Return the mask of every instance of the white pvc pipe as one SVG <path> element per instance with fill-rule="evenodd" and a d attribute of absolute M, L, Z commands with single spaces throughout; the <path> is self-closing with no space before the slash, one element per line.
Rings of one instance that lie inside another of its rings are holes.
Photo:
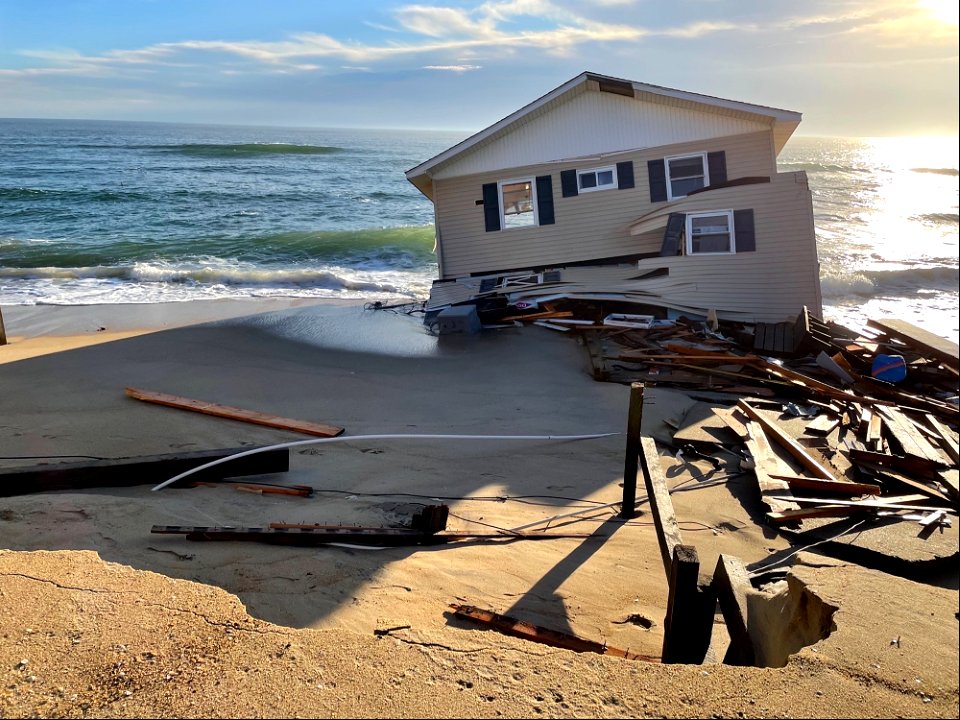
<path fill-rule="evenodd" d="M 386 440 L 410 438 L 423 439 L 489 440 L 552 441 L 569 441 L 601 438 L 620 434 L 611 432 L 598 434 L 558 436 L 542 435 L 512 436 L 478 435 L 409 434 L 394 434 L 343 436 L 328 438 L 313 438 L 305 440 L 288 442 L 252 449 L 214 460 L 184 472 L 163 482 L 152 488 L 152 491 L 158 491 L 177 481 L 197 472 L 231 460 L 267 451 L 295 447 L 303 445 L 361 440 Z"/>

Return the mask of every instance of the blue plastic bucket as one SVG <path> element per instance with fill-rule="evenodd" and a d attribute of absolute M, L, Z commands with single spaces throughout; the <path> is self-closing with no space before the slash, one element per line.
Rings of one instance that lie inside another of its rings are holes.
<path fill-rule="evenodd" d="M 907 373 L 905 360 L 903 356 L 895 355 L 877 354 L 874 359 L 872 365 L 871 373 L 874 378 L 888 382 L 895 383 L 899 382 L 905 379 Z"/>

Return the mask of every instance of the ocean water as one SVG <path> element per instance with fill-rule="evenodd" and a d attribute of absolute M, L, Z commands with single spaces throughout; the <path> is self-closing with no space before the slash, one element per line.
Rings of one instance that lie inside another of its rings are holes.
<path fill-rule="evenodd" d="M 0 305 L 128 303 L 251 297 L 323 297 L 402 302 L 424 299 L 436 274 L 431 203 L 406 181 L 403 172 L 464 138 L 461 132 L 267 128 L 149 123 L 0 119 Z M 780 156 L 781 171 L 806 170 L 813 193 L 826 317 L 854 324 L 868 317 L 899 316 L 956 341 L 958 334 L 958 156 L 956 139 L 836 139 L 793 138 Z"/>

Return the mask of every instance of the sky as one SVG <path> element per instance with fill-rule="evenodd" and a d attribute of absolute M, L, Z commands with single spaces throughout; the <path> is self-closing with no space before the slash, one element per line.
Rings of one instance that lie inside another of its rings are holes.
<path fill-rule="evenodd" d="M 316 127 L 411 128 L 475 131 L 490 125 L 584 71 L 802 112 L 800 135 L 845 136 L 958 135 L 958 17 L 956 0 L 443 0 L 416 2 L 361 0 L 0 0 L 0 117 L 132 120 Z"/>

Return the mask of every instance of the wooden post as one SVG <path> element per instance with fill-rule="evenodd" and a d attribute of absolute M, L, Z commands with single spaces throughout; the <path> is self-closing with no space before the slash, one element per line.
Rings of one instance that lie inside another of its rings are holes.
<path fill-rule="evenodd" d="M 724 664 L 744 666 L 751 666 L 755 664 L 756 655 L 754 645 L 749 633 L 747 595 L 752 588 L 746 569 L 739 558 L 721 554 L 717 563 L 712 582 L 712 587 L 717 597 L 730 637 L 730 644 L 724 658 Z"/>
<path fill-rule="evenodd" d="M 623 481 L 623 500 L 620 514 L 620 518 L 629 519 L 635 517 L 636 490 L 643 404 L 644 383 L 632 383 L 630 394 Z"/>
<path fill-rule="evenodd" d="M 682 539 L 666 480 L 661 467 L 655 441 L 648 437 L 643 437 L 640 442 L 641 450 L 641 461 L 649 503 L 657 533 L 663 563 L 666 575 L 669 580 L 674 564 L 675 548 L 682 545 Z"/>
<path fill-rule="evenodd" d="M 0 308 L 0 346 L 7 344 L 7 339 L 3 319 L 2 312 L 2 308 Z"/>
<path fill-rule="evenodd" d="M 668 602 L 664 625 L 664 638 L 662 652 L 662 663 L 702 664 L 710 645 L 716 597 L 709 586 L 701 586 L 699 579 L 699 559 L 694 546 L 678 545 L 674 547 L 670 576 Z"/>

